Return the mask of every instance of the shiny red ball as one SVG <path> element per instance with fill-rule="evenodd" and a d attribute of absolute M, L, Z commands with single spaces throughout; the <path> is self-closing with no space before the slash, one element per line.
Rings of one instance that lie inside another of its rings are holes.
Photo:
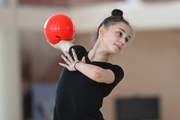
<path fill-rule="evenodd" d="M 59 42 L 61 40 L 65 40 L 69 41 L 73 39 L 75 34 L 75 26 L 71 19 L 67 16 L 63 14 L 56 14 L 52 16 L 47 19 L 44 25 L 44 34 L 46 38 L 50 43 L 55 44 Z"/>

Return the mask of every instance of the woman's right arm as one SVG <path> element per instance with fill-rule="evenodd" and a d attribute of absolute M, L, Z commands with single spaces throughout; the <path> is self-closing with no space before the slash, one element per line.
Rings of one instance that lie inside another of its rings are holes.
<path fill-rule="evenodd" d="M 65 51 L 68 51 L 70 47 L 74 45 L 72 42 L 74 41 L 72 40 L 70 41 L 62 40 L 58 43 L 56 44 L 51 44 L 51 43 L 47 41 L 53 48 L 61 50 L 65 55 Z"/>

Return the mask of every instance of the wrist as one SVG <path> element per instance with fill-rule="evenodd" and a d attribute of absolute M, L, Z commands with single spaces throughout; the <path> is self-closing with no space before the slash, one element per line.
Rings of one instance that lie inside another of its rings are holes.
<path fill-rule="evenodd" d="M 80 62 L 82 61 L 77 61 L 74 65 L 74 69 L 76 69 L 77 71 L 76 65 Z"/>

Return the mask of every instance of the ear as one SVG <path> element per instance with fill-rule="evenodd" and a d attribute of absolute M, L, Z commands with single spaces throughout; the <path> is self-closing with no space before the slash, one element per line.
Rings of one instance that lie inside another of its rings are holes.
<path fill-rule="evenodd" d="M 105 28 L 103 26 L 99 28 L 99 35 L 102 37 L 103 36 L 105 32 Z"/>

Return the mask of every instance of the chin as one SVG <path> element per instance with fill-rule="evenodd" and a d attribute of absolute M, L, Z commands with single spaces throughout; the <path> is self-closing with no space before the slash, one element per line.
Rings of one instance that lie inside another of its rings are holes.
<path fill-rule="evenodd" d="M 114 51 L 112 51 L 111 54 L 115 55 L 118 54 L 119 54 L 123 51 L 117 50 L 119 51 L 116 50 Z"/>

